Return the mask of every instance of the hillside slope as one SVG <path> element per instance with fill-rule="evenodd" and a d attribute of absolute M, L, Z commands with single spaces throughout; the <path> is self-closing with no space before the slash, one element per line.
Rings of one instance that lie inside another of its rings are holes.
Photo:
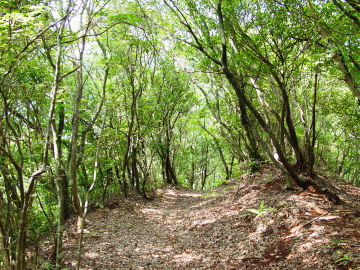
<path fill-rule="evenodd" d="M 87 231 L 84 240 L 84 247 L 82 269 L 248 269 L 360 269 L 360 213 L 355 210 L 359 208 L 360 189 L 343 184 L 338 186 L 344 193 L 343 199 L 352 205 L 346 207 L 333 205 L 323 195 L 307 191 L 284 191 L 284 183 L 278 171 L 268 166 L 263 168 L 261 174 L 245 177 L 240 181 L 235 181 L 210 191 L 192 191 L 180 188 L 169 187 L 159 191 L 154 201 L 134 200 L 120 200 L 109 204 L 107 208 L 97 209 L 89 213 Z M 64 262 L 69 269 L 75 269 L 78 234 L 69 229 L 64 238 Z"/>

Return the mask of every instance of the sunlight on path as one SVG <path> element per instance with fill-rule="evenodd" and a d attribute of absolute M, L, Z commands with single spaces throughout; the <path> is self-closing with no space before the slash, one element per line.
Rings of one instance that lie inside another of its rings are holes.
<path fill-rule="evenodd" d="M 329 205 L 321 204 L 317 199 L 300 197 L 295 193 L 280 193 L 276 190 L 267 189 L 255 182 L 253 185 L 243 186 L 236 188 L 227 186 L 209 191 L 190 191 L 180 188 L 168 188 L 160 191 L 160 195 L 154 201 L 125 200 L 118 202 L 118 208 L 112 209 L 105 208 L 89 213 L 89 232 L 84 237 L 83 269 L 110 269 L 133 270 L 157 269 L 170 270 L 184 270 L 188 269 L 205 270 L 209 269 L 218 270 L 256 269 L 273 264 L 275 269 L 289 269 L 289 264 L 301 265 L 301 269 L 306 269 L 307 264 L 317 265 L 317 258 L 323 262 L 327 243 L 339 234 L 344 238 L 343 227 L 349 223 L 349 239 L 360 239 L 360 232 L 349 221 L 339 226 L 333 223 L 340 219 L 340 215 L 322 215 L 329 211 L 324 209 Z M 65 247 L 65 260 L 69 268 L 74 268 L 76 264 L 77 233 L 68 237 Z M 277 209 L 260 217 L 245 210 L 258 207 L 261 201 L 266 201 L 266 206 Z M 318 218 L 308 226 L 302 225 L 308 222 L 305 212 Z M 329 266 L 333 262 L 330 257 Z M 307 254 L 313 254 L 311 259 Z M 298 239 L 304 239 L 301 243 Z"/>

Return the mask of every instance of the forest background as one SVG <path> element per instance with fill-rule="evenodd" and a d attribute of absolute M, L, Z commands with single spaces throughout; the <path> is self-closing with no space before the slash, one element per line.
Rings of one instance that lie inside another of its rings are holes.
<path fill-rule="evenodd" d="M 354 185 L 360 186 L 360 111 L 360 45 L 360 6 L 358 1 L 266 0 L 229 1 L 225 0 L 166 0 L 162 1 L 148 0 L 120 1 L 84 0 L 24 1 L 0 0 L 0 238 L 1 264 L 6 269 L 24 269 L 26 248 L 56 227 L 56 268 L 61 269 L 62 239 L 65 221 L 73 214 L 77 215 L 79 228 L 83 228 L 89 202 L 100 207 L 110 198 L 135 191 L 146 197 L 158 187 L 166 183 L 197 189 L 206 189 L 217 186 L 229 179 L 235 179 L 246 173 L 255 173 L 262 162 L 271 161 L 285 174 L 289 187 L 296 184 L 303 188 L 316 184 L 323 188 L 327 183 L 318 183 L 314 180 L 317 173 L 345 179 Z M 339 197 L 331 193 L 335 201 Z"/>

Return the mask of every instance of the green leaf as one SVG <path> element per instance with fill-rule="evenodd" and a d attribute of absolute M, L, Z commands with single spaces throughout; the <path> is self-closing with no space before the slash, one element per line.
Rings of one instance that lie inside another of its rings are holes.
<path fill-rule="evenodd" d="M 340 258 L 335 261 L 335 263 L 337 263 L 343 261 L 351 261 L 352 259 L 350 255 L 345 253 L 343 256 L 343 257 Z"/>
<path fill-rule="evenodd" d="M 261 202 L 258 209 L 246 209 L 246 211 L 257 214 L 259 216 L 263 216 L 267 214 L 267 212 L 277 210 L 274 208 L 265 208 L 265 203 L 266 202 L 262 201 Z"/>

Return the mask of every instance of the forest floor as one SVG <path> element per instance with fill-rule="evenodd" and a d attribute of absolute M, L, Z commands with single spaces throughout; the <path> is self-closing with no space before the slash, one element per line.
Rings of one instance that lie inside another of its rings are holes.
<path fill-rule="evenodd" d="M 259 174 L 244 176 L 240 181 L 231 181 L 227 184 L 209 191 L 195 191 L 177 187 L 168 187 L 158 190 L 154 200 L 124 199 L 113 201 L 104 208 L 89 212 L 87 229 L 85 234 L 81 269 L 131 269 L 135 270 L 146 269 L 260 269 L 360 269 L 360 212 L 356 211 L 360 209 L 360 189 L 340 182 L 336 186 L 344 194 L 341 198 L 350 205 L 339 206 L 329 202 L 325 196 L 308 190 L 285 191 L 283 178 L 279 172 L 270 166 L 264 166 Z M 79 234 L 70 226 L 64 238 L 64 261 L 66 268 L 75 269 Z M 258 209 L 252 212 L 246 209 Z M 47 254 L 44 246 L 43 254 Z"/>

